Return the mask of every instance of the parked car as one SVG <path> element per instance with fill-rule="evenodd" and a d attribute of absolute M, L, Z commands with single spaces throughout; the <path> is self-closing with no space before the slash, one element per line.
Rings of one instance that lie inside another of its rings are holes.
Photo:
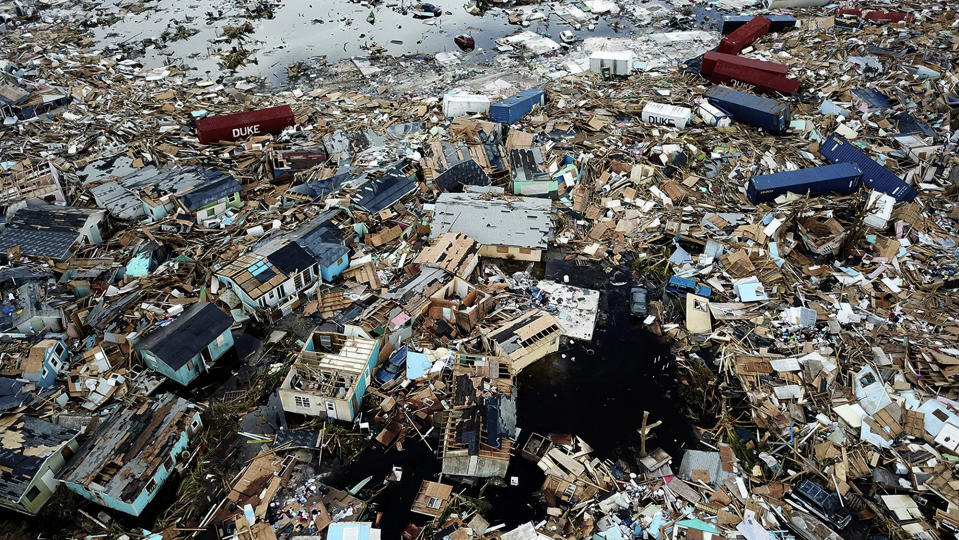
<path fill-rule="evenodd" d="M 629 306 L 630 314 L 637 317 L 644 317 L 648 314 L 647 291 L 641 287 L 633 287 L 630 291 L 630 302 Z"/>
<path fill-rule="evenodd" d="M 377 371 L 375 378 L 381 385 L 391 381 L 402 374 L 406 365 L 408 348 L 405 346 L 394 352 L 384 364 L 382 368 Z"/>
<path fill-rule="evenodd" d="M 841 530 L 851 522 L 852 516 L 850 511 L 842 504 L 839 493 L 828 491 L 809 480 L 803 480 L 794 491 L 814 512 L 827 519 L 836 527 Z"/>
<path fill-rule="evenodd" d="M 691 279 L 685 278 L 678 276 L 672 276 L 669 280 L 666 287 L 666 291 L 683 294 L 690 293 L 705 297 L 709 297 L 712 291 L 710 287 L 702 285 Z"/>

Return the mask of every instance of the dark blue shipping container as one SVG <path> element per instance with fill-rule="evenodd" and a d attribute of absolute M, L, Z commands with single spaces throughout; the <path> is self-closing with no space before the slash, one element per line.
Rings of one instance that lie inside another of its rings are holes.
<path fill-rule="evenodd" d="M 762 128 L 772 133 L 781 134 L 787 130 L 790 122 L 790 109 L 788 105 L 773 99 L 766 98 L 739 91 L 723 86 L 714 86 L 707 91 L 705 96 L 711 104 L 718 107 L 732 115 L 736 121 Z"/>
<path fill-rule="evenodd" d="M 812 196 L 834 193 L 845 194 L 853 193 L 858 190 L 861 184 L 862 171 L 854 163 L 839 163 L 824 166 L 757 176 L 751 178 L 747 187 L 747 196 L 754 204 L 770 201 L 783 194 L 788 193 L 804 194 L 808 193 Z"/>
<path fill-rule="evenodd" d="M 766 14 L 762 15 L 771 21 L 769 32 L 779 32 L 788 31 L 795 28 L 797 20 L 794 16 L 788 15 L 774 15 Z M 751 20 L 754 16 L 734 15 L 727 15 L 722 18 L 721 33 L 727 35 Z"/>
<path fill-rule="evenodd" d="M 490 120 L 504 124 L 511 124 L 519 120 L 532 110 L 534 106 L 545 104 L 545 95 L 542 89 L 532 88 L 523 91 L 515 95 L 491 105 L 489 111 Z"/>
<path fill-rule="evenodd" d="M 846 162 L 856 164 L 862 172 L 862 182 L 869 188 L 891 196 L 898 201 L 913 201 L 918 193 L 916 189 L 906 183 L 897 176 L 871 158 L 839 135 L 833 134 L 824 141 L 820 146 L 819 152 L 831 163 L 839 163 Z"/>

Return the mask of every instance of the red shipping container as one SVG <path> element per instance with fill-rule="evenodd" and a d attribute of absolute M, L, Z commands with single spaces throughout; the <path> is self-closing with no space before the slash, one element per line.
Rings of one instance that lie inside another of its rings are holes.
<path fill-rule="evenodd" d="M 863 17 L 868 20 L 876 22 L 899 22 L 911 20 L 911 14 L 902 12 L 892 12 L 873 10 L 868 10 L 863 13 Z"/>
<path fill-rule="evenodd" d="M 197 120 L 196 125 L 199 142 L 203 144 L 209 144 L 221 141 L 234 141 L 244 139 L 251 136 L 280 133 L 284 128 L 294 125 L 295 121 L 292 109 L 286 105 L 269 108 L 201 119 Z"/>
<path fill-rule="evenodd" d="M 786 94 L 798 92 L 800 84 L 798 80 L 790 79 L 780 74 L 776 74 L 748 67 L 740 66 L 721 61 L 716 63 L 711 79 L 712 83 L 724 83 L 732 80 L 753 85 L 756 91 L 764 93 L 780 92 Z"/>
<path fill-rule="evenodd" d="M 753 43 L 759 38 L 768 33 L 771 23 L 768 18 L 761 16 L 757 16 L 722 39 L 717 50 L 722 53 L 735 55 Z"/>
<path fill-rule="evenodd" d="M 836 17 L 862 17 L 862 10 L 855 8 L 837 8 L 836 13 Z"/>
<path fill-rule="evenodd" d="M 911 14 L 903 12 L 890 12 L 878 10 L 863 10 L 856 8 L 837 8 L 836 17 L 860 17 L 875 22 L 899 22 L 911 20 Z"/>
<path fill-rule="evenodd" d="M 701 70 L 701 74 L 706 75 L 711 75 L 717 62 L 725 62 L 733 65 L 737 65 L 783 75 L 788 74 L 788 67 L 782 64 L 743 57 L 737 55 L 725 54 L 714 51 L 710 51 L 705 54 L 702 63 Z"/>

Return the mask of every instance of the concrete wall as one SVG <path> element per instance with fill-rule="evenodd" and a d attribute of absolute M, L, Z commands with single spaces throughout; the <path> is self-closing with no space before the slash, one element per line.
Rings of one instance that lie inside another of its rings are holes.
<path fill-rule="evenodd" d="M 466 450 L 463 450 L 452 455 L 448 453 L 442 458 L 442 473 L 457 476 L 479 477 L 480 478 L 505 477 L 509 463 L 509 460 L 501 460 L 478 456 L 469 456 Z"/>

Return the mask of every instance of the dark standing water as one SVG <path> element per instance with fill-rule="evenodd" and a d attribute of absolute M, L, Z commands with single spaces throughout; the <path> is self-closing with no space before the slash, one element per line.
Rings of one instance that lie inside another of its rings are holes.
<path fill-rule="evenodd" d="M 661 344 L 627 313 L 627 296 L 631 283 L 618 287 L 609 284 L 606 273 L 598 267 L 578 267 L 559 260 L 546 264 L 546 277 L 561 281 L 564 274 L 570 275 L 570 284 L 602 290 L 601 309 L 606 322 L 598 324 L 592 343 L 569 342 L 561 351 L 526 368 L 518 377 L 518 423 L 521 429 L 520 446 L 533 431 L 545 434 L 552 432 L 578 435 L 596 450 L 594 455 L 602 459 L 622 459 L 633 466 L 639 450 L 639 429 L 644 409 L 650 411 L 650 421 L 663 420 L 647 443 L 647 450 L 663 447 L 677 460 L 681 459 L 681 449 L 694 439 L 690 425 L 680 414 L 681 407 L 676 401 L 676 382 L 666 361 L 666 347 Z M 376 484 L 396 465 L 405 468 L 402 481 L 387 488 L 377 499 L 384 516 L 381 525 L 384 538 L 396 538 L 410 522 L 424 524 L 429 518 L 410 513 L 409 508 L 423 479 L 435 480 L 440 470 L 439 461 L 424 444 L 408 437 L 405 451 L 368 452 L 340 468 L 326 481 L 337 487 L 348 488 L 371 474 Z M 506 476 L 519 478 L 518 486 L 490 487 L 483 494 L 494 508 L 483 516 L 492 524 L 505 523 L 508 529 L 527 521 L 541 519 L 546 511 L 536 501 L 544 476 L 535 465 L 515 455 Z M 477 488 L 467 488 L 466 493 L 475 497 Z M 460 492 L 464 487 L 456 485 L 454 492 Z"/>

